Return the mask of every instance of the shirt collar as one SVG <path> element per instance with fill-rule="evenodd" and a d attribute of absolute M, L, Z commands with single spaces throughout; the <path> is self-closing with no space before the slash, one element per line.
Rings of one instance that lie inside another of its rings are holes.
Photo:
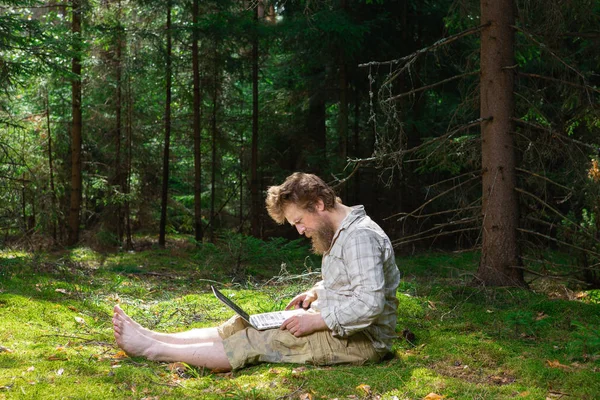
<path fill-rule="evenodd" d="M 358 219 L 367 215 L 366 214 L 364 207 L 365 206 L 359 205 L 351 207 L 352 211 L 343 219 L 340 226 L 334 235 L 331 244 L 329 248 L 325 254 L 328 254 L 330 249 L 331 249 L 337 240 L 342 231 L 346 229 L 351 225 Z"/>

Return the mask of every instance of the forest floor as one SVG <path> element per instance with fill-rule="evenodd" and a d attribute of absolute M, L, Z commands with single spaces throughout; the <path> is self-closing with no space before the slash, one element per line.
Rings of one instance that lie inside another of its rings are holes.
<path fill-rule="evenodd" d="M 243 266 L 225 268 L 203 251 L 184 245 L 136 252 L 100 253 L 84 247 L 53 253 L 0 252 L 0 399 L 305 399 L 587 399 L 600 398 L 600 292 L 575 290 L 562 282 L 535 279 L 530 290 L 474 287 L 470 285 L 477 263 L 478 253 L 433 253 L 397 258 L 403 279 L 397 294 L 400 302 L 397 340 L 394 346 L 395 357 L 377 365 L 327 367 L 263 364 L 227 374 L 176 363 L 151 362 L 141 358 L 129 358 L 116 346 L 111 329 L 111 309 L 118 303 L 143 325 L 159 331 L 172 332 L 218 324 L 233 315 L 208 290 L 213 283 L 251 312 L 280 309 L 293 295 L 310 285 L 319 275 L 311 260 L 285 269 L 274 263 L 261 271 Z M 247 277 L 232 280 L 231 275 Z"/>

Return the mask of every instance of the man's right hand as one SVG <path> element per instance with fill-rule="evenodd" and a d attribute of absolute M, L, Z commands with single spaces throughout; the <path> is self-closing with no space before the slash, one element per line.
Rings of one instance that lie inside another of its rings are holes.
<path fill-rule="evenodd" d="M 317 295 L 314 290 L 310 290 L 306 292 L 298 295 L 292 299 L 285 309 L 287 310 L 292 309 L 296 309 L 301 308 L 306 309 L 310 308 L 311 303 L 317 299 Z"/>

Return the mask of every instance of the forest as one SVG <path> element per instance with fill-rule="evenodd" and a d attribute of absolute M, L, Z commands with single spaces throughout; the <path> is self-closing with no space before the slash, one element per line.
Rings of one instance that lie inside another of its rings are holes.
<path fill-rule="evenodd" d="M 588 0 L 0 0 L 0 398 L 94 398 L 383 399 L 529 399 L 594 398 L 600 389 L 597 378 L 600 362 L 600 1 Z M 210 285 L 216 285 L 253 312 L 275 310 L 318 278 L 320 260 L 291 226 L 275 224 L 265 210 L 265 192 L 295 171 L 315 173 L 333 187 L 345 205 L 364 205 L 368 215 L 384 229 L 392 242 L 402 278 L 397 295 L 400 304 L 393 358 L 377 366 L 318 367 L 261 365 L 226 374 L 180 363 L 163 364 L 128 356 L 116 346 L 110 321 L 117 303 L 145 326 L 161 331 L 210 326 L 231 317 L 210 294 Z"/>
<path fill-rule="evenodd" d="M 218 242 L 224 235 L 238 234 L 263 239 L 291 235 L 272 223 L 264 211 L 264 191 L 295 170 L 316 173 L 332 184 L 346 204 L 362 204 L 390 235 L 399 254 L 426 249 L 482 249 L 479 279 L 490 285 L 523 285 L 523 256 L 543 262 L 543 249 L 552 248 L 570 253 L 575 277 L 590 285 L 599 286 L 598 265 L 599 190 L 598 97 L 598 2 L 592 0 L 492 2 L 454 1 L 265 1 L 47 1 L 16 0 L 2 3 L 1 34 L 0 162 L 2 189 L 2 245 L 19 243 L 38 248 L 92 243 L 110 249 L 135 250 L 135 234 L 146 234 L 164 248 L 171 234 L 191 235 L 198 244 Z"/>

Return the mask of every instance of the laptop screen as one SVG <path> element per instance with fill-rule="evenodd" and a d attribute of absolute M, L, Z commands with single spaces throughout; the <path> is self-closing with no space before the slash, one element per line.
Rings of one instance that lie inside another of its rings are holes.
<path fill-rule="evenodd" d="M 245 320 L 249 322 L 250 318 L 248 314 L 226 296 L 214 287 L 212 285 L 211 287 L 215 296 L 224 303 L 232 309 Z"/>

